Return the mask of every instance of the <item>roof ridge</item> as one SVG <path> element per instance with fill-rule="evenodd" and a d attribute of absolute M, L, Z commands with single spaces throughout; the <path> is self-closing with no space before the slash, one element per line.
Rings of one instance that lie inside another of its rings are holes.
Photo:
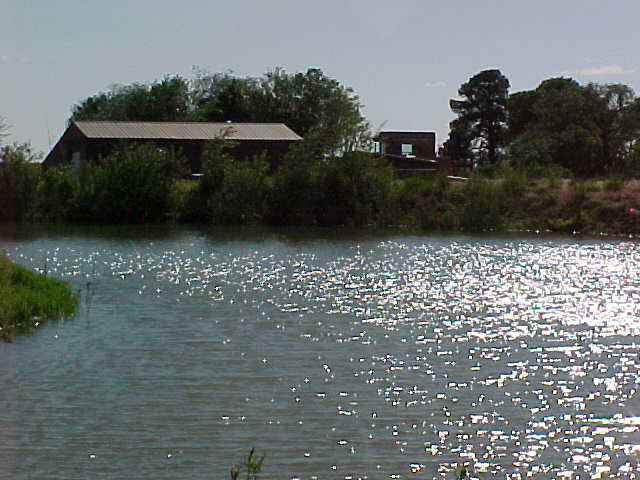
<path fill-rule="evenodd" d="M 217 122 L 203 121 L 148 121 L 126 120 L 73 120 L 72 123 L 141 123 L 164 124 L 174 123 L 175 124 L 227 124 L 232 125 L 236 124 L 243 125 L 287 125 L 283 122 L 233 122 L 221 121 Z"/>

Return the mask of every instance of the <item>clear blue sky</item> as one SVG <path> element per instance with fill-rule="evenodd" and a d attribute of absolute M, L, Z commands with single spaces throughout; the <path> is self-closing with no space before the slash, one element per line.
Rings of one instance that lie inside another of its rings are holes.
<path fill-rule="evenodd" d="M 471 1 L 387 0 L 241 0 L 223 1 L 185 0 L 181 2 L 161 0 L 0 0 L 0 113 L 12 127 L 10 141 L 31 142 L 35 149 L 46 153 L 50 142 L 55 142 L 64 130 L 72 105 L 113 85 L 158 80 L 168 73 L 190 76 L 193 65 L 215 72 L 231 70 L 238 75 L 257 76 L 277 66 L 293 72 L 319 67 L 328 75 L 355 89 L 365 106 L 364 111 L 373 128 L 436 130 L 438 144 L 446 140 L 451 113 L 447 101 L 456 95 L 458 86 L 480 70 L 497 67 L 510 79 L 512 92 L 534 88 L 544 79 L 560 75 L 572 77 L 581 82 L 625 83 L 640 93 L 640 0 Z"/>

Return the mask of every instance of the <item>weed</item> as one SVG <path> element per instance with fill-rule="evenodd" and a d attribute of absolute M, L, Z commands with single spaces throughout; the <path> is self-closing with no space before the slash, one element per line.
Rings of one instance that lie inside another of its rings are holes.
<path fill-rule="evenodd" d="M 236 464 L 231 468 L 230 473 L 231 480 L 239 480 L 241 472 L 245 472 L 245 480 L 256 480 L 261 471 L 263 462 L 265 458 L 265 453 L 260 457 L 254 456 L 255 448 L 252 448 L 249 453 L 241 462 Z"/>

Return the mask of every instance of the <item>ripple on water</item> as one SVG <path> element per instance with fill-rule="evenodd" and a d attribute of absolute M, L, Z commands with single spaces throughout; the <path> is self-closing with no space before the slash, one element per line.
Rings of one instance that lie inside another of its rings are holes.
<path fill-rule="evenodd" d="M 222 473 L 251 444 L 268 450 L 265 473 L 286 472 L 300 478 L 339 476 L 346 478 L 445 478 L 465 464 L 474 474 L 514 478 L 627 478 L 640 473 L 640 402 L 638 397 L 640 286 L 640 250 L 634 243 L 442 238 L 354 242 L 220 244 L 192 236 L 181 241 L 94 245 L 83 249 L 65 242 L 53 248 L 35 242 L 14 246 L 9 253 L 21 263 L 39 268 L 44 256 L 49 274 L 69 279 L 82 293 L 82 312 L 75 321 L 46 327 L 61 337 L 51 342 L 35 337 L 16 344 L 26 352 L 45 341 L 48 365 L 16 367 L 14 382 L 20 380 L 20 404 L 12 403 L 14 441 L 0 444 L 1 455 L 31 456 L 33 460 L 15 463 L 20 475 L 32 474 L 38 461 L 59 465 L 61 474 L 121 472 L 143 465 L 146 472 L 162 479 L 187 470 L 192 478 L 206 478 L 204 466 L 213 464 Z M 78 452 L 91 461 L 89 467 L 76 458 Z M 11 404 L 3 393 L 2 405 Z"/>

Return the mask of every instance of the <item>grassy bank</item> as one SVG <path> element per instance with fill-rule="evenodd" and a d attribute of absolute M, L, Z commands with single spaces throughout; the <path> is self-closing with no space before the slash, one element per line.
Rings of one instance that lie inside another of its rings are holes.
<path fill-rule="evenodd" d="M 77 297 L 72 294 L 67 284 L 59 280 L 49 278 L 43 275 L 35 273 L 12 263 L 4 252 L 0 252 L 0 338 L 10 342 L 16 334 L 25 333 L 35 328 L 46 320 L 73 314 L 77 307 Z"/>

